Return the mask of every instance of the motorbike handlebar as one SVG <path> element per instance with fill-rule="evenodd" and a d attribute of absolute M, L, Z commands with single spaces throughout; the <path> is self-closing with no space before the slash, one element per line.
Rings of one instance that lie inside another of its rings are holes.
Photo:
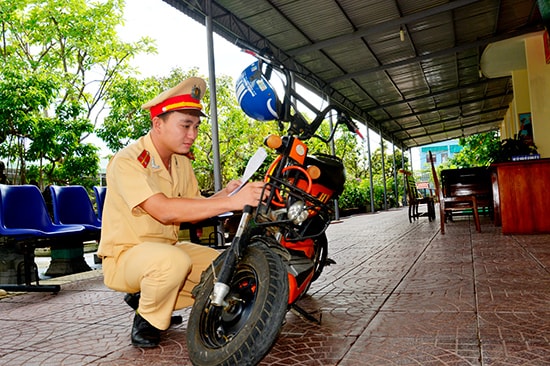
<path fill-rule="evenodd" d="M 357 135 L 363 140 L 365 139 L 359 130 L 359 129 L 354 121 L 345 114 L 342 114 L 340 118 L 342 121 L 341 123 L 345 124 L 349 131 L 356 134 Z"/>
<path fill-rule="evenodd" d="M 292 98 L 304 102 L 304 100 L 293 88 L 292 74 L 290 70 L 272 58 L 269 50 L 264 50 L 257 52 L 247 48 L 242 50 L 259 60 L 259 70 L 267 80 L 270 80 L 274 69 L 276 69 L 284 75 L 284 94 L 282 102 L 278 109 L 279 120 L 283 122 L 290 122 L 291 125 L 288 131 L 300 135 L 300 139 L 307 139 L 315 136 L 317 130 L 330 111 L 334 111 L 338 112 L 338 120 L 328 140 L 331 140 L 338 124 L 344 124 L 350 132 L 354 133 L 364 140 L 365 139 L 352 119 L 338 107 L 334 105 L 330 105 L 321 111 L 316 110 L 313 106 L 306 104 L 317 116 L 309 123 L 296 109 L 294 105 L 294 114 L 291 114 Z M 265 71 L 261 67 L 265 63 Z"/>

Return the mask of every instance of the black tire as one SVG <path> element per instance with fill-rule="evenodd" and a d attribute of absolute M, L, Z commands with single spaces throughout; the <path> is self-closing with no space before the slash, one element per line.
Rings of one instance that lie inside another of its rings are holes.
<path fill-rule="evenodd" d="M 279 335 L 288 307 L 288 281 L 287 270 L 280 257 L 261 242 L 256 242 L 248 247 L 237 267 L 231 281 L 230 292 L 226 298 L 231 304 L 225 308 L 212 306 L 209 299 L 214 283 L 212 268 L 205 271 L 189 317 L 187 331 L 187 343 L 189 356 L 193 364 L 197 366 L 232 365 L 256 365 L 268 352 Z M 224 252 L 215 262 L 216 274 L 219 271 L 227 252 Z"/>

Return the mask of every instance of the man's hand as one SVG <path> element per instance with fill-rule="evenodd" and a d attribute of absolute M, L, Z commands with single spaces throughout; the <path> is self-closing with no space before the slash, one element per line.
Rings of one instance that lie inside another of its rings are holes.
<path fill-rule="evenodd" d="M 168 198 L 163 193 L 158 193 L 150 197 L 139 205 L 143 210 L 163 224 L 170 224 L 184 222 L 194 222 L 210 218 L 229 211 L 242 210 L 245 205 L 254 207 L 258 206 L 261 200 L 265 200 L 270 192 L 266 189 L 262 197 L 262 193 L 264 182 L 248 182 L 237 192 L 229 197 L 226 192 L 227 188 L 206 199 L 202 198 L 186 198 L 176 197 Z M 227 185 L 235 190 L 240 185 L 240 181 L 232 181 Z"/>
<path fill-rule="evenodd" d="M 267 189 L 264 191 L 263 190 L 265 182 L 249 182 L 242 187 L 233 197 L 239 206 L 243 208 L 246 204 L 254 207 L 258 206 L 260 202 L 266 200 L 269 192 Z"/>
<path fill-rule="evenodd" d="M 240 187 L 242 183 L 240 180 L 233 180 L 229 182 L 226 187 L 225 190 L 228 195 L 236 189 Z"/>

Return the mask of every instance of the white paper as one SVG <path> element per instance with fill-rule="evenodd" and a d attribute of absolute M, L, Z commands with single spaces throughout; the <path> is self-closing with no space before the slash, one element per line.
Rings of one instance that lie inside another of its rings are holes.
<path fill-rule="evenodd" d="M 267 152 L 263 147 L 259 147 L 255 153 L 248 162 L 244 172 L 240 179 L 242 184 L 228 195 L 231 196 L 235 194 L 243 187 L 259 168 L 265 160 L 267 156 Z"/>

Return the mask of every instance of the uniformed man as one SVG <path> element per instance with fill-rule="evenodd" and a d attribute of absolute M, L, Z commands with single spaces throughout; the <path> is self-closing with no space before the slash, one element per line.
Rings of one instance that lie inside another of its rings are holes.
<path fill-rule="evenodd" d="M 197 183 L 188 154 L 197 136 L 200 120 L 204 115 L 200 101 L 206 88 L 205 80 L 193 77 L 166 91 L 141 107 L 150 111 L 152 123 L 150 132 L 116 154 L 109 163 L 107 169 L 107 190 L 102 219 L 102 232 L 98 253 L 103 260 L 104 283 L 110 288 L 130 294 L 124 299 L 136 310 L 131 335 L 132 344 L 139 347 L 156 347 L 160 341 L 160 331 L 169 328 L 173 310 L 190 306 L 193 302 L 191 291 L 200 279 L 200 275 L 218 254 L 215 249 L 190 243 L 177 242 L 180 223 L 200 221 L 228 211 L 240 210 L 246 205 L 256 206 L 261 198 L 262 182 L 250 182 L 234 195 L 228 195 L 240 185 L 239 181 L 231 181 L 225 189 L 208 198 L 201 197 Z"/>

